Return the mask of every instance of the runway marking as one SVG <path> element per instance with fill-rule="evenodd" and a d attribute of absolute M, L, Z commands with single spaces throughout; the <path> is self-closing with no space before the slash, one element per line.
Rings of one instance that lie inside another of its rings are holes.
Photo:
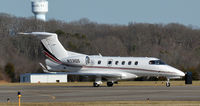
<path fill-rule="evenodd" d="M 34 92 L 40 95 L 38 96 L 45 96 L 50 98 L 51 99 L 55 100 L 56 98 L 56 97 L 52 95 L 39 92 Z"/>

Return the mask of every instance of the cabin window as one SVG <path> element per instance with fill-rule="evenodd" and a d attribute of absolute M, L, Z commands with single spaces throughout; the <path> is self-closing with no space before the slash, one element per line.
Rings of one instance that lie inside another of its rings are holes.
<path fill-rule="evenodd" d="M 98 64 L 101 64 L 101 60 L 100 61 L 99 59 Z"/>
<path fill-rule="evenodd" d="M 122 65 L 125 65 L 125 61 L 122 61 Z"/>
<path fill-rule="evenodd" d="M 115 65 L 118 65 L 119 61 L 115 61 Z"/>
<path fill-rule="evenodd" d="M 138 61 L 137 62 L 136 60 L 135 65 L 138 65 Z"/>
<path fill-rule="evenodd" d="M 131 65 L 133 63 L 130 61 L 129 60 L 128 65 Z"/>
<path fill-rule="evenodd" d="M 108 65 L 111 65 L 112 63 L 112 61 L 108 61 Z"/>

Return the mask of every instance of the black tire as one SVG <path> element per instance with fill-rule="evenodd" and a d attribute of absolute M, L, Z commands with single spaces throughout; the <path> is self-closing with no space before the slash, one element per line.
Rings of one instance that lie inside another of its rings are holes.
<path fill-rule="evenodd" d="M 94 82 L 93 85 L 93 87 L 99 87 L 100 85 Z"/>
<path fill-rule="evenodd" d="M 117 80 L 116 82 L 115 80 L 114 84 L 118 84 Z"/>
<path fill-rule="evenodd" d="M 110 87 L 114 86 L 113 85 L 113 82 L 107 82 L 107 86 Z"/>

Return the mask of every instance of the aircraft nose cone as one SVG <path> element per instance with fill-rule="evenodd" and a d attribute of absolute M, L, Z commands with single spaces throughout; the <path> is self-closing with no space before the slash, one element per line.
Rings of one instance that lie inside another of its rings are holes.
<path fill-rule="evenodd" d="M 185 76 L 185 73 L 181 71 L 180 76 L 183 77 Z"/>
<path fill-rule="evenodd" d="M 171 71 L 172 69 L 174 73 L 175 72 L 177 76 L 184 77 L 185 75 L 185 73 L 180 70 L 173 67 L 169 66 Z"/>
<path fill-rule="evenodd" d="M 186 76 L 185 75 L 185 73 L 179 70 L 178 71 L 178 75 L 182 77 Z"/>

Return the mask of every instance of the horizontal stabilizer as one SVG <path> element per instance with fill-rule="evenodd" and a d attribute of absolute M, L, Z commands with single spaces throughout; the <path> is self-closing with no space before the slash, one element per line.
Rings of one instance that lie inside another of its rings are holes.
<path fill-rule="evenodd" d="M 52 33 L 44 32 L 32 32 L 28 33 L 20 32 L 17 34 L 22 35 L 29 35 L 42 36 L 48 36 L 46 37 L 51 36 L 54 35 L 52 36 L 58 35 L 56 33 Z"/>
<path fill-rule="evenodd" d="M 55 73 L 57 72 L 52 72 L 48 71 L 48 69 L 41 63 L 39 63 L 42 68 L 43 72 L 48 73 Z"/>

